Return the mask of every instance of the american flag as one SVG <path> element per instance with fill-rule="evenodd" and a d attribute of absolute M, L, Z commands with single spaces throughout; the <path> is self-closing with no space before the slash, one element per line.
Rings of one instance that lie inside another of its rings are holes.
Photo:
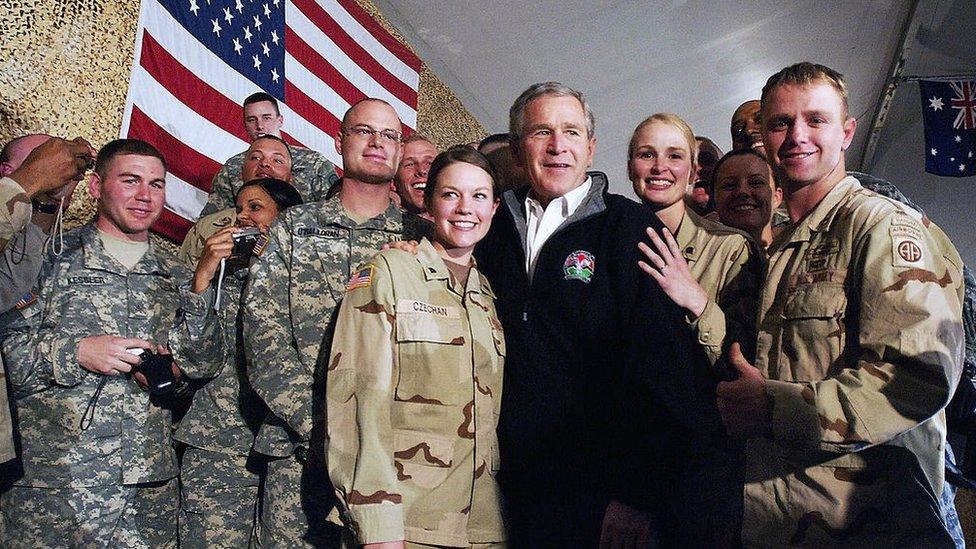
<path fill-rule="evenodd" d="M 926 171 L 938 175 L 954 177 L 976 176 L 976 81 L 936 81 L 920 80 L 919 84 L 921 93 L 926 149 Z"/>
<path fill-rule="evenodd" d="M 246 149 L 250 141 L 242 124 L 242 102 L 251 93 L 263 90 L 278 99 L 284 121 L 282 135 L 288 142 L 321 152 L 339 167 L 342 160 L 333 147 L 343 113 L 354 103 L 366 97 L 379 97 L 392 104 L 409 132 L 415 127 L 420 60 L 370 17 L 354 0 L 142 0 L 132 70 L 120 136 L 144 139 L 158 148 L 167 159 L 167 205 L 154 231 L 179 242 L 206 203 L 212 178 L 227 158 Z"/>

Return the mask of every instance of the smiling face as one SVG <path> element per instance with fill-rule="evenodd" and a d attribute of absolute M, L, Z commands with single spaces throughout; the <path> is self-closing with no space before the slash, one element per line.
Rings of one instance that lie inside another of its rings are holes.
<path fill-rule="evenodd" d="M 277 204 L 262 186 L 254 184 L 242 188 L 236 197 L 237 224 L 241 226 L 269 227 L 279 212 Z"/>
<path fill-rule="evenodd" d="M 280 129 L 283 124 L 283 118 L 277 110 L 274 104 L 269 101 L 259 101 L 244 106 L 244 119 L 245 129 L 252 141 L 263 135 L 271 135 L 280 136 Z"/>
<path fill-rule="evenodd" d="M 165 168 L 158 158 L 133 154 L 124 154 L 111 159 L 103 171 L 104 177 L 94 172 L 89 181 L 89 191 L 98 202 L 98 214 L 95 225 L 104 232 L 123 239 L 143 241 L 148 238 L 148 230 L 161 214 L 165 200 Z"/>
<path fill-rule="evenodd" d="M 285 144 L 275 139 L 267 138 L 259 138 L 252 143 L 246 154 L 242 169 L 242 181 L 247 182 L 259 178 L 272 178 L 287 181 L 291 179 L 291 158 Z"/>
<path fill-rule="evenodd" d="M 632 138 L 628 166 L 628 172 L 635 192 L 640 199 L 656 211 L 663 210 L 673 206 L 681 207 L 695 168 L 692 158 L 692 146 L 683 132 L 673 125 L 656 120 L 639 127 Z"/>
<path fill-rule="evenodd" d="M 498 204 L 493 194 L 493 184 L 491 176 L 478 166 L 460 161 L 448 165 L 441 170 L 436 181 L 430 183 L 436 185 L 429 203 L 428 211 L 433 217 L 435 243 L 453 260 L 467 262 L 475 245 L 484 237 L 490 227 L 490 223 Z"/>
<path fill-rule="evenodd" d="M 760 100 L 750 100 L 739 106 L 733 114 L 730 126 L 733 150 L 748 149 L 754 149 L 765 155 L 764 145 L 761 134 L 760 105 Z"/>
<path fill-rule="evenodd" d="M 847 117 L 841 96 L 829 83 L 819 81 L 808 85 L 783 84 L 772 89 L 765 98 L 762 111 L 763 129 L 763 140 L 766 145 L 767 156 L 776 177 L 788 194 L 808 185 L 819 184 L 825 186 L 833 185 L 846 175 L 844 153 L 853 138 L 856 127 L 855 119 Z"/>
<path fill-rule="evenodd" d="M 595 139 L 587 136 L 587 119 L 580 101 L 571 96 L 541 95 L 528 102 L 525 107 L 522 125 L 515 153 L 518 164 L 524 168 L 536 198 L 545 205 L 554 198 L 560 197 L 578 187 L 586 180 L 586 170 L 591 166 L 595 147 Z"/>
<path fill-rule="evenodd" d="M 375 100 L 364 100 L 352 107 L 345 117 L 342 131 L 336 141 L 336 148 L 343 160 L 344 178 L 374 184 L 388 184 L 393 178 L 400 160 L 402 127 L 395 110 L 386 103 Z"/>
<path fill-rule="evenodd" d="M 715 204 L 720 220 L 724 224 L 744 231 L 755 236 L 771 222 L 773 209 L 778 206 L 780 191 L 775 188 L 768 165 L 762 158 L 752 154 L 744 154 L 731 157 L 721 164 L 715 178 Z"/>
<path fill-rule="evenodd" d="M 431 165 L 438 152 L 437 148 L 429 142 L 418 138 L 403 145 L 402 158 L 394 179 L 396 186 L 397 192 L 401 200 L 401 205 L 411 213 L 418 214 L 426 210 L 424 203 L 424 189 L 427 183 L 427 176 Z"/>

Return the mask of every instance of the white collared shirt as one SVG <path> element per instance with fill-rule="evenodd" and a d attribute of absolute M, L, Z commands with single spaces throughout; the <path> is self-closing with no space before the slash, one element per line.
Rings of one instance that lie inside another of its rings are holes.
<path fill-rule="evenodd" d="M 533 198 L 531 194 L 527 195 L 524 203 L 527 227 L 525 248 L 526 252 L 526 271 L 531 282 L 532 277 L 539 252 L 545 243 L 564 221 L 573 215 L 589 192 L 593 180 L 588 176 L 583 184 L 561 196 L 550 201 L 547 207 L 543 208 L 540 202 Z"/>

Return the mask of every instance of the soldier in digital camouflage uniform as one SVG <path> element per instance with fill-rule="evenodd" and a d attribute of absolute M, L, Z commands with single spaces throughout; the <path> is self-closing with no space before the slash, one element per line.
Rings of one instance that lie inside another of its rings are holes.
<path fill-rule="evenodd" d="M 856 122 L 848 115 L 843 77 L 826 67 L 801 62 L 770 77 L 762 94 L 763 135 L 772 169 L 786 192 L 792 224 L 771 246 L 766 284 L 760 305 L 756 369 L 734 352 L 730 358 L 741 377 L 718 387 L 719 406 L 728 430 L 748 439 L 743 539 L 745 546 L 899 546 L 952 547 L 939 502 L 943 489 L 943 455 L 946 432 L 944 410 L 962 369 L 961 282 L 959 256 L 948 257 L 914 211 L 867 190 L 845 172 L 843 153 L 853 138 Z"/>
<path fill-rule="evenodd" d="M 187 264 L 195 267 L 203 254 L 205 244 L 208 239 L 222 229 L 234 225 L 236 217 L 236 207 L 233 200 L 245 183 L 260 178 L 271 178 L 293 183 L 292 172 L 292 153 L 295 149 L 289 146 L 279 137 L 272 135 L 263 135 L 255 138 L 246 152 L 242 153 L 243 159 L 237 172 L 238 181 L 235 186 L 234 196 L 229 207 L 200 217 L 186 235 L 177 256 Z"/>
<path fill-rule="evenodd" d="M 496 428 L 500 409 L 505 342 L 490 286 L 470 256 L 475 244 L 487 231 L 496 203 L 493 192 L 494 180 L 487 158 L 460 145 L 440 155 L 433 164 L 424 199 L 425 209 L 434 216 L 435 241 L 422 240 L 415 255 L 394 249 L 381 252 L 352 278 L 337 320 L 327 379 L 328 467 L 338 495 L 341 520 L 357 545 L 404 540 L 408 547 L 420 544 L 455 547 L 499 545 L 506 540 L 496 476 L 499 464 Z M 466 180 L 446 179 L 442 168 L 455 164 L 482 170 L 463 172 Z M 469 221 L 472 227 L 458 238 L 452 222 Z M 453 195 L 439 193 L 445 184 L 452 184 Z"/>
<path fill-rule="evenodd" d="M 318 152 L 299 146 L 291 146 L 292 166 L 292 183 L 299 192 L 306 203 L 324 199 L 330 187 L 339 180 L 334 164 Z M 277 101 L 268 94 L 259 91 L 244 100 L 244 126 L 252 141 L 263 135 L 272 135 L 280 138 L 283 118 L 279 110 Z M 228 159 L 212 180 L 211 192 L 207 203 L 200 213 L 201 217 L 209 215 L 234 206 L 234 199 L 243 182 L 240 177 L 247 150 Z"/>
<path fill-rule="evenodd" d="M 58 208 L 55 198 L 67 195 L 62 207 L 66 208 L 74 182 L 82 177 L 90 159 L 91 146 L 81 138 L 69 141 L 35 133 L 12 140 L 0 150 L 0 255 L 0 312 L 16 307 L 25 308 L 35 297 L 30 291 L 40 271 L 43 255 L 43 245 L 54 223 Z M 3 371 L 3 361 L 0 359 L 0 464 L 12 460 L 16 455 L 13 437 L 13 425 Z M 32 150 L 49 141 L 51 143 L 32 155 Z M 16 315 L 4 315 L 0 320 L 2 324 Z"/>
<path fill-rule="evenodd" d="M 173 547 L 176 541 L 177 465 L 171 438 L 171 414 L 160 397 L 151 397 L 140 385 L 146 378 L 128 374 L 139 359 L 126 350 L 133 347 L 172 351 L 180 368 L 194 375 L 208 375 L 207 368 L 222 361 L 223 348 L 217 319 L 209 311 L 207 294 L 197 295 L 187 288 L 191 274 L 180 262 L 148 240 L 148 229 L 163 210 L 165 166 L 157 150 L 138 140 L 117 140 L 102 148 L 89 187 L 99 203 L 95 222 L 65 234 L 63 254 L 46 256 L 37 288 L 38 300 L 20 311 L 21 319 L 8 328 L 3 345 L 19 417 L 24 475 L 0 499 L 5 526 L 0 541 L 3 547 Z"/>
<path fill-rule="evenodd" d="M 347 111 L 337 146 L 343 157 L 345 173 L 341 192 L 327 201 L 294 207 L 282 213 L 271 228 L 268 248 L 252 266 L 244 303 L 244 329 L 249 381 L 271 410 L 256 439 L 255 450 L 270 457 L 257 536 L 261 546 L 323 545 L 334 541 L 337 531 L 324 522 L 335 498 L 323 466 L 324 362 L 328 357 L 327 334 L 350 275 L 388 241 L 419 239 L 427 228 L 423 220 L 403 213 L 389 200 L 388 188 L 400 155 L 401 124 L 393 108 L 379 100 L 364 100 Z"/>
<path fill-rule="evenodd" d="M 188 445 L 181 460 L 181 494 L 180 547 L 248 547 L 252 535 L 264 460 L 251 454 L 255 435 L 268 410 L 247 382 L 240 311 L 241 299 L 247 279 L 247 266 L 231 273 L 233 261 L 228 261 L 226 274 L 222 281 L 220 310 L 227 352 L 225 361 L 215 378 L 195 381 L 197 389 L 190 407 L 173 438 Z M 193 289 L 201 291 L 211 285 L 220 271 L 221 260 L 229 257 L 234 249 L 234 233 L 241 227 L 269 226 L 279 211 L 301 203 L 301 196 L 285 181 L 259 178 L 251 181 L 242 188 L 238 201 L 244 205 L 235 225 L 209 238 L 205 254 L 195 267 Z M 253 254 L 261 255 L 264 248 L 257 244 Z"/>

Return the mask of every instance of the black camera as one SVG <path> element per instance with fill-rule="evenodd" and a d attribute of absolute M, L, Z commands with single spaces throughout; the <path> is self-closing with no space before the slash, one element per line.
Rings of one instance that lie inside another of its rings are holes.
<path fill-rule="evenodd" d="M 135 348 L 127 350 L 141 359 L 140 363 L 132 367 L 132 373 L 142 373 L 146 378 L 149 392 L 154 395 L 163 395 L 171 393 L 176 388 L 176 379 L 172 370 L 173 359 L 172 355 L 166 355 L 155 353 L 149 350 L 140 348 Z"/>
<path fill-rule="evenodd" d="M 243 227 L 234 233 L 233 238 L 233 246 L 231 254 L 226 260 L 224 271 L 224 276 L 232 275 L 238 271 L 249 267 L 251 257 L 255 254 L 260 254 L 263 250 L 268 241 L 268 237 L 256 227 Z"/>

